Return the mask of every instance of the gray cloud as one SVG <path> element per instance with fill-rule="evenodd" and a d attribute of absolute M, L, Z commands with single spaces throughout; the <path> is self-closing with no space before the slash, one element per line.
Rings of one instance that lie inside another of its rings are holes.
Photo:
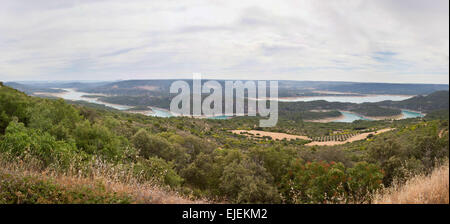
<path fill-rule="evenodd" d="M 33 2 L 18 0 L 3 0 L 0 12 L 0 80 L 85 79 L 187 78 L 194 72 L 200 72 L 209 78 L 258 79 L 343 80 L 362 81 L 448 83 L 449 55 L 448 0 L 425 1 L 419 0 L 363 0 L 341 1 L 313 0 L 250 0 L 244 1 L 166 0 L 145 1 L 133 0 L 123 1 L 85 0 L 71 1 L 45 0 Z"/>

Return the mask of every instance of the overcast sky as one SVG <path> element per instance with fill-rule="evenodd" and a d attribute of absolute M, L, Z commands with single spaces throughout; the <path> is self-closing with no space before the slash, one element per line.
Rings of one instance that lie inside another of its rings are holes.
<path fill-rule="evenodd" d="M 449 73 L 449 0 L 269 0 L 148 0 L 77 0 L 0 0 L 0 80 L 98 80 L 192 78 L 192 73 L 202 73 L 203 77 L 218 79 L 265 79 L 426 83 L 448 83 Z"/>

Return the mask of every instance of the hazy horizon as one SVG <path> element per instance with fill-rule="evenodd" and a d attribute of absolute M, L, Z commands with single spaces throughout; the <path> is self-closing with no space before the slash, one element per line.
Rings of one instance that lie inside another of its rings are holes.
<path fill-rule="evenodd" d="M 151 79 L 132 79 L 98 80 L 10 80 L 4 82 L 10 82 L 25 83 L 29 82 L 40 83 L 49 83 L 53 82 L 68 83 L 73 83 L 77 82 L 84 83 L 109 82 L 132 81 L 136 81 L 159 80 L 192 80 L 192 78 L 153 78 Z M 282 81 L 305 82 L 332 82 L 341 83 L 339 82 L 346 83 L 360 83 L 383 84 L 413 84 L 434 85 L 449 85 L 449 83 L 419 83 L 397 82 L 399 83 L 391 82 L 366 82 L 360 81 L 362 82 L 354 81 L 329 81 L 307 80 L 288 80 L 266 79 L 221 79 L 219 78 L 215 79 L 211 79 L 202 77 L 203 80 L 234 81 L 241 81 L 239 80 L 246 81 L 244 80 L 256 81 L 260 80 L 263 81 Z"/>
<path fill-rule="evenodd" d="M 64 1 L 54 0 L 31 1 L 20 0 L 4 0 L 0 9 L 0 81 L 77 80 L 101 80 L 105 81 L 167 79 L 192 79 L 192 73 L 202 73 L 204 79 L 241 80 L 341 81 L 346 82 L 429 84 L 449 84 L 449 0 L 424 1 L 420 0 L 353 0 L 349 1 L 291 0 L 274 1 L 266 0 L 239 1 L 235 0 L 219 1 L 184 0 L 169 1 L 113 0 L 109 1 L 97 0 Z"/>

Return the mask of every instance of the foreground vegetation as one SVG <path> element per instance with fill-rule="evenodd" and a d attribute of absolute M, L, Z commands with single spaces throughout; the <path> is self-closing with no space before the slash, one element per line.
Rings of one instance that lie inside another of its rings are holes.
<path fill-rule="evenodd" d="M 40 175 L 26 175 L 22 173 L 7 172 L 3 167 L 0 171 L 0 203 L 15 204 L 54 204 L 85 203 L 89 204 L 98 203 L 102 204 L 117 203 L 131 203 L 132 197 L 126 194 L 118 194 L 115 192 L 108 192 L 105 188 L 105 186 L 100 183 L 96 185 L 86 184 L 78 184 L 72 185 L 73 183 L 69 178 L 65 179 L 59 179 L 55 180 L 51 178 L 43 177 Z"/>
<path fill-rule="evenodd" d="M 11 204 L 32 204 L 36 203 L 45 204 L 74 204 L 87 203 L 91 204 L 96 203 L 102 204 L 115 203 L 125 204 L 134 203 L 156 203 L 160 204 L 173 203 L 204 203 L 207 201 L 198 201 L 190 200 L 164 188 L 161 187 L 152 182 L 142 182 L 137 179 L 130 172 L 126 172 L 115 166 L 97 161 L 91 164 L 89 168 L 89 174 L 80 170 L 72 170 L 64 172 L 60 172 L 51 168 L 43 168 L 39 161 L 31 157 L 12 161 L 2 156 L 0 159 L 0 204 L 6 203 Z"/>
<path fill-rule="evenodd" d="M 229 132 L 236 129 L 245 130 L 253 129 L 259 118 L 236 118 L 228 120 L 195 119 L 182 117 L 158 118 L 69 104 L 63 101 L 30 97 L 23 93 L 0 85 L 0 154 L 5 167 L 15 164 L 34 164 L 30 175 L 26 172 L 3 169 L 0 193 L 3 203 L 56 203 L 52 198 L 62 194 L 62 202 L 81 202 L 80 195 L 89 203 L 165 203 L 157 200 L 139 198 L 139 190 L 120 191 L 106 184 L 111 182 L 128 189 L 147 189 L 142 186 L 150 186 L 160 192 L 173 192 L 180 201 L 206 199 L 213 202 L 248 203 L 372 203 L 376 191 L 408 179 L 410 173 L 427 174 L 448 157 L 448 119 L 430 120 L 411 119 L 402 121 L 356 122 L 352 124 L 318 124 L 288 119 L 281 119 L 278 127 L 263 130 L 306 135 L 310 137 L 340 135 L 376 128 L 396 127 L 395 131 L 370 137 L 361 141 L 332 147 L 309 147 L 304 140 L 278 141 L 267 138 L 252 139 Z M 89 181 L 88 188 L 81 186 L 68 187 L 57 180 L 74 177 Z M 27 197 L 14 195 L 18 192 L 23 192 L 24 186 L 34 189 Z M 46 173 L 51 173 L 55 178 L 45 178 Z M 100 179 L 100 184 L 94 184 Z"/>
<path fill-rule="evenodd" d="M 421 175 L 414 176 L 407 181 L 407 183 L 395 185 L 387 189 L 383 190 L 381 194 L 376 195 L 374 202 L 380 204 L 449 204 L 449 165 L 448 162 L 446 164 L 436 168 L 429 176 Z"/>

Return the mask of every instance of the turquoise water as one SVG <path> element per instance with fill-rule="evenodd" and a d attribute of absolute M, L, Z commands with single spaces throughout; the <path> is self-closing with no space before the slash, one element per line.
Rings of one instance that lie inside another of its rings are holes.
<path fill-rule="evenodd" d="M 401 100 L 406 99 L 412 97 L 410 96 L 379 95 L 374 96 L 356 97 L 346 97 L 342 96 L 330 97 L 304 97 L 292 100 L 284 100 L 280 99 L 280 101 L 292 102 L 301 101 L 324 100 L 331 102 L 351 102 L 355 103 L 372 102 L 377 102 L 385 100 Z M 92 98 L 82 97 L 84 95 L 94 95 L 96 94 L 89 93 L 79 92 L 73 89 L 62 89 L 66 91 L 60 94 L 59 97 L 67 100 L 78 101 L 84 101 L 88 102 L 102 105 L 121 110 L 127 110 L 132 108 L 131 106 L 112 104 L 100 101 L 96 98 Z M 358 114 L 341 111 L 343 118 L 334 122 L 341 122 L 350 123 L 357 120 L 371 120 L 366 118 L 365 118 Z M 152 107 L 152 113 L 147 114 L 148 116 L 163 117 L 171 117 L 175 116 L 169 111 Z M 423 114 L 407 110 L 402 110 L 403 119 L 411 118 L 424 117 Z M 211 119 L 224 120 L 230 118 L 230 116 L 216 116 L 214 117 L 210 117 L 207 119 Z"/>
<path fill-rule="evenodd" d="M 216 116 L 214 117 L 209 117 L 208 119 L 225 120 L 230 118 L 230 116 Z"/>
<path fill-rule="evenodd" d="M 424 114 L 423 114 L 416 112 L 406 110 L 402 110 L 403 118 L 403 119 L 414 118 L 420 117 L 424 117 Z"/>
<path fill-rule="evenodd" d="M 360 120 L 370 120 L 368 119 L 363 117 L 355 113 L 346 112 L 342 111 L 340 111 L 344 117 L 344 118 L 334 121 L 337 122 L 352 123 L 353 121 Z"/>
<path fill-rule="evenodd" d="M 166 118 L 175 116 L 169 111 L 160 109 L 152 107 L 153 108 L 151 108 L 153 112 L 148 114 L 148 116 L 162 117 Z"/>
<path fill-rule="evenodd" d="M 362 117 L 361 115 L 354 113 L 340 111 L 344 117 L 344 118 L 335 121 L 333 122 L 338 122 L 351 123 L 357 120 L 372 120 Z M 420 117 L 424 117 L 424 115 L 420 113 L 406 110 L 402 110 L 403 119 L 414 118 Z"/>

